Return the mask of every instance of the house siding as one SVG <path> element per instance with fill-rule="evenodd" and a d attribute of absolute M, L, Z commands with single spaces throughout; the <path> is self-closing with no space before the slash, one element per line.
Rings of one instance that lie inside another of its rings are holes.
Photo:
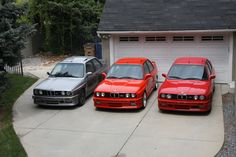
<path fill-rule="evenodd" d="M 107 65 L 110 65 L 110 42 L 109 44 L 110 40 L 109 38 L 105 38 L 107 39 L 102 39 L 102 53 L 103 59 Z"/>

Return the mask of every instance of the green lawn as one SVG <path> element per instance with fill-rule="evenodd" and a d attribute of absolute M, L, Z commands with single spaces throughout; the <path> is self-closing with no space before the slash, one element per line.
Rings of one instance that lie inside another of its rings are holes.
<path fill-rule="evenodd" d="M 7 90 L 3 93 L 1 98 L 0 103 L 2 106 L 0 120 L 0 157 L 25 157 L 27 156 L 13 128 L 12 121 L 12 107 L 14 103 L 20 95 L 34 83 L 38 80 L 33 78 L 27 77 L 23 77 L 20 75 L 8 74 L 7 76 L 9 83 Z"/>

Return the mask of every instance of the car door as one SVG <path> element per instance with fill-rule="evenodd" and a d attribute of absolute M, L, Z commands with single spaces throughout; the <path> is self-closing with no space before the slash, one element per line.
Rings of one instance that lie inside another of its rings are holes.
<path fill-rule="evenodd" d="M 94 63 L 95 70 L 95 74 L 97 78 L 97 84 L 103 80 L 102 72 L 104 72 L 103 65 L 102 64 L 98 59 L 94 58 L 93 60 L 92 58 L 93 65 Z"/>
<path fill-rule="evenodd" d="M 92 61 L 88 61 L 85 66 L 86 70 L 86 74 L 87 88 L 87 95 L 91 94 L 96 86 L 97 84 L 97 77 L 95 72 L 95 68 L 93 63 Z"/>
<path fill-rule="evenodd" d="M 154 69 L 154 67 L 152 63 L 150 62 L 152 61 L 147 60 L 147 62 L 146 62 L 148 66 L 150 73 L 152 77 L 152 85 L 151 85 L 153 89 L 155 87 L 157 79 L 157 77 L 156 79 L 157 75 L 156 77 L 157 73 Z"/>
<path fill-rule="evenodd" d="M 146 90 L 148 96 L 150 94 L 152 90 L 152 86 L 153 78 L 152 77 L 148 77 L 150 78 L 146 78 L 148 79 L 144 81 L 146 81 Z M 150 72 L 147 62 L 145 62 L 143 66 L 144 66 L 144 77 L 146 74 L 150 74 Z"/>

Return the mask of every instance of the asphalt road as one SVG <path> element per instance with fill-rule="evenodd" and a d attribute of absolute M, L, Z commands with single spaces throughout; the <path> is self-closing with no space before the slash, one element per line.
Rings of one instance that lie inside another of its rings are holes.
<path fill-rule="evenodd" d="M 92 97 L 89 98 L 84 106 L 76 108 L 59 108 L 55 107 L 45 108 L 41 108 L 33 104 L 32 95 L 33 86 L 24 93 L 17 101 L 14 106 L 14 128 L 22 143 L 29 157 L 48 157 L 52 156 L 59 157 L 191 157 L 213 157 L 220 149 L 224 140 L 224 131 L 222 105 L 221 90 L 220 86 L 218 85 L 215 92 L 212 112 L 208 115 L 204 114 L 166 113 L 158 112 L 156 96 L 158 92 L 154 92 L 148 100 L 148 104 L 146 109 L 137 111 L 124 111 L 96 110 L 93 105 Z"/>

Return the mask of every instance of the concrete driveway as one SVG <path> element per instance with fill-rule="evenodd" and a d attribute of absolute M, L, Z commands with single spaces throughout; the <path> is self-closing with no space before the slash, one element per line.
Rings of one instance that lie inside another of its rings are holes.
<path fill-rule="evenodd" d="M 220 149 L 223 143 L 224 137 L 222 104 L 221 95 L 221 88 L 218 84 L 215 92 L 212 112 L 208 115 L 198 114 L 168 113 L 162 113 L 158 111 L 157 105 L 156 92 L 152 94 L 148 101 L 147 109 L 137 111 L 113 111 L 95 110 L 91 96 L 83 107 L 76 108 L 40 108 L 34 105 L 31 97 L 33 86 L 24 93 L 17 101 L 14 106 L 14 128 L 22 143 L 29 157 L 146 157 L 213 157 Z"/>

